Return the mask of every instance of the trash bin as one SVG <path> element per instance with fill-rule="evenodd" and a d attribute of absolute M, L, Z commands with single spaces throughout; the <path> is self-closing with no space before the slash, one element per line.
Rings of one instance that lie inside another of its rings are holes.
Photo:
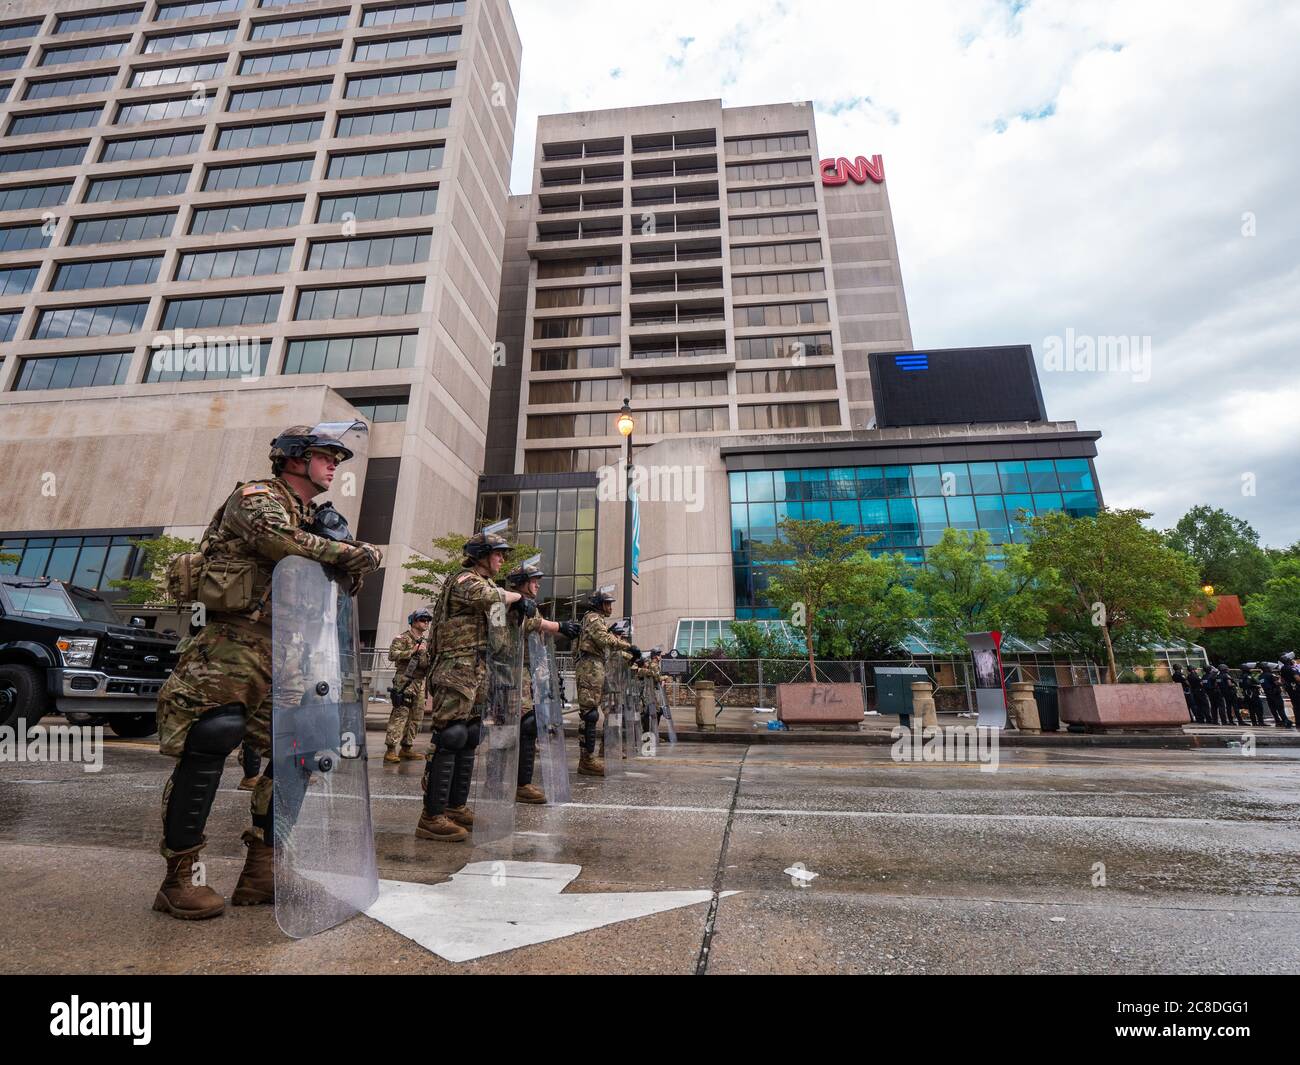
<path fill-rule="evenodd" d="M 1035 683 L 1033 691 L 1038 707 L 1041 728 L 1043 732 L 1059 732 L 1059 713 L 1058 686 L 1051 684 Z"/>

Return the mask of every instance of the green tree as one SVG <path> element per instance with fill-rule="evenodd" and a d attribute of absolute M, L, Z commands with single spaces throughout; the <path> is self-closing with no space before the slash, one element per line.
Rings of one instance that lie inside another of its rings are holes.
<path fill-rule="evenodd" d="M 1270 575 L 1272 564 L 1269 553 L 1260 547 L 1258 534 L 1245 520 L 1238 518 L 1219 508 L 1201 505 L 1193 508 L 1181 517 L 1174 527 L 1164 532 L 1166 544 L 1190 557 L 1197 566 L 1201 583 L 1213 586 L 1218 594 L 1237 594 L 1244 601 L 1261 589 Z"/>
<path fill-rule="evenodd" d="M 20 562 L 22 556 L 11 553 L 0 552 L 0 566 L 10 565 L 15 566 Z"/>
<path fill-rule="evenodd" d="M 819 657 L 872 661 L 890 658 L 902 653 L 904 641 L 916 631 L 924 610 L 923 599 L 913 586 L 918 570 L 899 553 L 874 556 L 862 550 L 846 560 L 842 597 L 829 609 L 816 616 L 814 637 Z"/>
<path fill-rule="evenodd" d="M 1250 658 L 1273 660 L 1282 653 L 1292 650 L 1300 651 L 1300 558 L 1286 558 L 1276 564 L 1272 575 L 1258 594 L 1244 606 L 1248 624 Z"/>
<path fill-rule="evenodd" d="M 1207 604 L 1195 564 L 1186 555 L 1167 546 L 1161 534 L 1141 524 L 1152 515 L 1142 510 L 1103 510 L 1093 517 L 1073 518 L 1059 511 L 1033 518 L 1029 530 L 1028 561 L 1033 570 L 1063 591 L 1048 619 L 1051 632 L 1096 662 L 1106 664 L 1108 682 L 1115 683 L 1118 677 L 1117 654 L 1139 654 L 1143 643 L 1153 638 L 1192 637 L 1184 620 L 1193 609 L 1204 609 Z"/>
<path fill-rule="evenodd" d="M 129 578 L 110 580 L 109 587 L 125 591 L 122 603 L 136 605 L 169 603 L 166 587 L 166 569 L 175 556 L 199 551 L 198 543 L 190 539 L 165 535 L 131 541 L 142 552 L 141 576 Z"/>
<path fill-rule="evenodd" d="M 775 625 L 766 626 L 753 621 L 736 620 L 731 625 L 731 637 L 721 642 L 726 657 L 744 660 L 749 659 L 776 659 L 790 657 L 802 657 L 806 650 L 791 634 L 785 626 Z"/>
<path fill-rule="evenodd" d="M 865 552 L 878 537 L 870 538 L 855 534 L 851 528 L 838 522 L 784 518 L 778 522 L 778 540 L 773 543 L 754 543 L 751 548 L 754 560 L 772 563 L 767 569 L 768 582 L 767 597 L 795 627 L 803 630 L 812 680 L 817 680 L 814 658 L 816 645 L 814 633 L 817 620 L 823 610 L 847 601 L 853 567 L 848 564 L 854 556 Z"/>
<path fill-rule="evenodd" d="M 469 535 L 461 533 L 450 533 L 432 539 L 433 557 L 415 557 L 402 564 L 408 575 L 403 585 L 403 593 L 419 596 L 428 601 L 434 600 L 440 594 L 444 577 L 461 571 L 462 549 Z M 505 575 L 518 564 L 537 554 L 536 548 L 529 544 L 520 543 L 514 547 L 501 570 L 498 583 L 503 583 Z"/>

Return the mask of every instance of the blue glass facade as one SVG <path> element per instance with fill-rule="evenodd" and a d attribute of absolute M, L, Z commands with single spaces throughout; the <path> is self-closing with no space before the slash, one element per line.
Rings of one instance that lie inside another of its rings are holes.
<path fill-rule="evenodd" d="M 782 517 L 839 521 L 867 536 L 879 536 L 872 553 L 901 551 L 911 563 L 923 563 L 927 549 L 938 543 L 945 528 L 987 531 L 994 545 L 1024 541 L 1022 510 L 1030 517 L 1059 509 L 1074 517 L 1096 514 L 1099 502 L 1090 462 L 1087 457 L 934 464 L 865 466 L 731 472 L 729 477 L 736 618 L 775 617 L 764 601 L 766 580 L 761 568 L 755 570 L 750 544 L 774 541 Z"/>

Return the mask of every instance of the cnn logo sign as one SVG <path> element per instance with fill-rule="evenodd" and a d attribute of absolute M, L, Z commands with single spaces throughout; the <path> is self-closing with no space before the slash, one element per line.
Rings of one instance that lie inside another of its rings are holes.
<path fill-rule="evenodd" d="M 883 158 L 877 154 L 868 159 L 862 156 L 857 157 L 852 163 L 845 157 L 822 160 L 819 165 L 823 184 L 827 186 L 843 186 L 850 180 L 862 186 L 869 179 L 877 184 L 884 183 Z"/>

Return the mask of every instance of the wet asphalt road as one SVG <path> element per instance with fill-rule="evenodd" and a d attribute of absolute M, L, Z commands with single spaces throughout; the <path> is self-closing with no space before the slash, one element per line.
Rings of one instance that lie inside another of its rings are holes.
<path fill-rule="evenodd" d="M 621 780 L 574 778 L 574 804 L 566 808 L 520 807 L 513 860 L 572 863 L 583 869 L 566 893 L 695 889 L 715 892 L 713 903 L 703 903 L 453 965 L 364 915 L 310 940 L 294 942 L 280 934 L 269 907 L 230 909 L 216 921 L 178 922 L 149 909 L 164 867 L 157 854 L 159 797 L 171 765 L 150 742 L 109 740 L 102 773 L 67 764 L 0 764 L 0 891 L 8 913 L 0 929 L 0 971 L 8 973 L 474 972 L 835 973 L 1300 973 L 1300 749 L 1169 751 L 1003 749 L 995 774 L 966 764 L 892 764 L 888 747 L 682 745 L 654 760 L 637 760 Z M 382 735 L 371 733 L 370 775 L 381 878 L 435 884 L 486 853 L 469 846 L 416 841 L 420 763 L 382 766 Z M 229 896 L 239 873 L 248 802 L 232 757 L 208 827 L 209 884 Z M 818 876 L 804 888 L 783 871 L 797 864 Z"/>

